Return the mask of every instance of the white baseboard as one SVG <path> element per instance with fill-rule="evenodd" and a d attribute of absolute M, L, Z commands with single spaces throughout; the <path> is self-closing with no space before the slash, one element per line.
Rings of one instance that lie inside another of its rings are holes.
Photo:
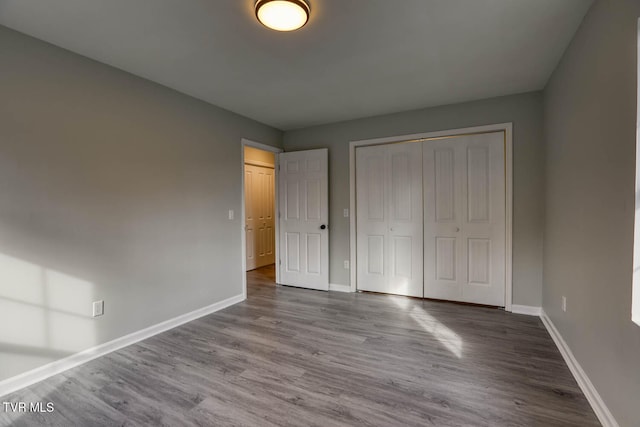
<path fill-rule="evenodd" d="M 541 314 L 541 307 L 521 305 L 517 305 L 513 304 L 511 308 L 512 308 L 511 312 L 515 314 L 519 314 L 535 316 L 540 316 Z"/>
<path fill-rule="evenodd" d="M 586 397 L 599 420 L 604 427 L 619 427 L 619 425 L 609 410 L 594 386 L 580 365 L 570 349 L 551 320 L 542 308 L 540 317 L 559 350 L 577 382 Z"/>
<path fill-rule="evenodd" d="M 333 284 L 329 284 L 329 291 L 344 292 L 351 292 L 351 288 L 349 285 Z"/>
<path fill-rule="evenodd" d="M 193 320 L 218 311 L 247 299 L 241 294 L 162 322 L 77 353 L 0 382 L 0 397 L 11 393 L 88 362 L 96 358 L 130 345 Z"/>

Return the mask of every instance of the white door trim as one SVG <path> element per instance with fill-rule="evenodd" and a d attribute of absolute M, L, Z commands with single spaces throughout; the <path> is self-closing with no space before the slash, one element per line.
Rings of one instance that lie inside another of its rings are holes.
<path fill-rule="evenodd" d="M 247 165 L 257 166 L 260 167 L 272 169 L 276 169 L 275 168 L 274 164 L 257 160 L 246 160 L 244 164 Z"/>
<path fill-rule="evenodd" d="M 438 138 L 459 136 L 467 134 L 497 132 L 504 131 L 505 143 L 505 164 L 506 186 L 505 202 L 506 206 L 505 218 L 506 232 L 506 262 L 505 311 L 512 312 L 512 237 L 513 203 L 513 123 L 502 123 L 489 125 L 415 134 L 351 141 L 349 145 L 350 177 L 350 288 L 352 292 L 356 292 L 356 274 L 357 270 L 356 251 L 356 164 L 355 149 L 360 146 L 396 143 L 403 142 L 416 142 Z"/>
<path fill-rule="evenodd" d="M 253 141 L 248 139 L 242 138 L 241 143 L 240 169 L 241 173 L 241 207 L 240 218 L 241 238 L 242 280 L 243 297 L 246 299 L 247 293 L 246 268 L 246 247 L 245 224 L 245 173 L 244 169 L 245 161 L 244 155 L 245 147 L 247 146 L 274 153 L 280 153 L 284 151 L 283 149 Z M 279 245 L 278 241 L 279 231 L 279 203 L 278 186 L 275 184 L 275 200 L 274 208 L 276 217 L 274 218 L 275 228 L 275 259 L 277 264 L 279 258 Z M 278 183 L 278 157 L 276 154 L 274 166 L 274 182 Z M 276 283 L 279 283 L 279 268 L 276 268 Z"/>

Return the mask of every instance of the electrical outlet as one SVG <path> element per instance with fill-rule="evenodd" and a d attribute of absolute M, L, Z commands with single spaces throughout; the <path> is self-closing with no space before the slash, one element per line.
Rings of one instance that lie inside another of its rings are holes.
<path fill-rule="evenodd" d="M 229 220 L 233 220 L 234 218 L 234 210 L 229 210 L 228 214 L 228 218 Z"/>
<path fill-rule="evenodd" d="M 343 211 L 343 215 L 345 218 L 349 217 L 349 209 L 344 209 Z"/>
<path fill-rule="evenodd" d="M 93 302 L 93 317 L 103 316 L 104 312 L 104 300 L 100 300 L 98 301 Z"/>
<path fill-rule="evenodd" d="M 344 260 L 344 269 L 348 269 L 350 268 L 350 264 L 349 260 Z"/>
<path fill-rule="evenodd" d="M 567 300 L 565 296 L 562 296 L 562 308 L 563 312 L 566 312 L 567 308 Z"/>

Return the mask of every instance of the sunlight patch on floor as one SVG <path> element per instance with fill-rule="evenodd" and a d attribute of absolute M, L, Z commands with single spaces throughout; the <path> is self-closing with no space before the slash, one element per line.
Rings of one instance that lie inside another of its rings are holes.
<path fill-rule="evenodd" d="M 442 323 L 422 308 L 414 305 L 415 301 L 405 297 L 392 297 L 392 300 L 400 309 L 407 310 L 411 318 L 425 331 L 429 333 L 454 355 L 458 358 L 462 358 L 463 352 L 463 340 L 458 334 Z"/>

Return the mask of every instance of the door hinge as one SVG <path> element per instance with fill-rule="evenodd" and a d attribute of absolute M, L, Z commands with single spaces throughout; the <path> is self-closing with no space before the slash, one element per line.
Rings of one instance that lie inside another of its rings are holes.
<path fill-rule="evenodd" d="M 282 263 L 280 259 L 279 261 L 279 265 L 283 264 Z"/>

